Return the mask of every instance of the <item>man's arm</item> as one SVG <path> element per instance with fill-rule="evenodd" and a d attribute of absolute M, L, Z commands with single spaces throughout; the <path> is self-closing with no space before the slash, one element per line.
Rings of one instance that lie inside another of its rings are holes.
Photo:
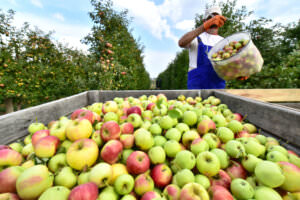
<path fill-rule="evenodd" d="M 202 25 L 200 26 L 194 30 L 187 33 L 181 37 L 178 43 L 179 46 L 183 48 L 188 47 L 190 44 L 192 40 L 202 33 L 205 32 L 204 26 Z"/>

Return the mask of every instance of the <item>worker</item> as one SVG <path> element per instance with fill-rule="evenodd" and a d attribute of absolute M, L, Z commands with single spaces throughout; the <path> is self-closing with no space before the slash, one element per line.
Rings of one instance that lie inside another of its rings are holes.
<path fill-rule="evenodd" d="M 224 89 L 226 85 L 226 82 L 218 76 L 214 70 L 210 61 L 208 58 L 208 53 L 213 46 L 224 38 L 218 35 L 218 29 L 224 25 L 226 18 L 222 14 L 220 7 L 217 6 L 213 6 L 205 10 L 204 19 L 204 23 L 195 29 L 187 33 L 181 37 L 178 43 L 180 47 L 185 48 L 189 50 L 189 65 L 188 74 L 187 89 Z"/>

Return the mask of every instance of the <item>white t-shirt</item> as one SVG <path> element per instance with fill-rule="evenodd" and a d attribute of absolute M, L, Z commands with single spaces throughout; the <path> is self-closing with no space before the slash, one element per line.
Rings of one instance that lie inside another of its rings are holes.
<path fill-rule="evenodd" d="M 198 43 L 197 36 L 190 44 L 188 48 L 189 50 L 189 71 L 193 69 L 197 68 L 197 63 L 198 47 Z M 218 35 L 213 35 L 206 32 L 203 32 L 203 33 L 199 35 L 200 39 L 201 39 L 203 44 L 210 46 L 213 46 L 221 40 L 224 38 Z"/>

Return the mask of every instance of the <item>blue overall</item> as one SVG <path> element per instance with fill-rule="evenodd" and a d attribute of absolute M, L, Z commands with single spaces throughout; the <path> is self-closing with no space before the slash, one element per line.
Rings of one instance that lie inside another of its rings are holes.
<path fill-rule="evenodd" d="M 210 50 L 213 47 L 206 45 L 204 45 L 198 35 L 197 40 L 198 38 L 198 45 L 197 64 L 197 68 L 194 69 L 188 72 L 188 76 L 187 87 L 189 89 L 224 89 L 226 84 L 226 82 L 218 76 L 214 70 L 212 65 L 209 59 L 208 58 L 207 54 Z"/>

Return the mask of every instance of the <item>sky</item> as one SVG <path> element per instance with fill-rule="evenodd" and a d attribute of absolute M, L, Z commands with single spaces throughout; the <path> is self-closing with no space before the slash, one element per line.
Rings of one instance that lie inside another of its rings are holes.
<path fill-rule="evenodd" d="M 146 69 L 149 73 L 151 78 L 157 77 L 159 73 L 165 70 L 170 62 L 175 58 L 176 54 L 181 51 L 177 44 L 180 37 L 194 27 L 194 21 L 195 15 L 204 13 L 205 5 L 212 0 L 112 0 L 114 8 L 118 10 L 128 9 L 128 17 L 132 18 L 131 26 L 133 36 L 140 39 L 140 43 L 144 46 L 144 62 Z M 20 27 L 25 21 L 34 26 L 46 32 L 51 31 L 55 32 L 53 35 L 54 39 L 75 48 L 87 51 L 88 47 L 80 42 L 90 31 L 93 24 L 87 13 L 93 9 L 89 0 L 0 0 L 0 9 L 6 11 L 9 9 L 16 11 L 14 22 L 15 26 Z M 248 10 L 253 10 L 254 14 L 251 18 L 265 17 L 284 24 L 291 22 L 295 22 L 300 19 L 300 0 L 238 0 L 238 6 L 245 5 Z"/>

